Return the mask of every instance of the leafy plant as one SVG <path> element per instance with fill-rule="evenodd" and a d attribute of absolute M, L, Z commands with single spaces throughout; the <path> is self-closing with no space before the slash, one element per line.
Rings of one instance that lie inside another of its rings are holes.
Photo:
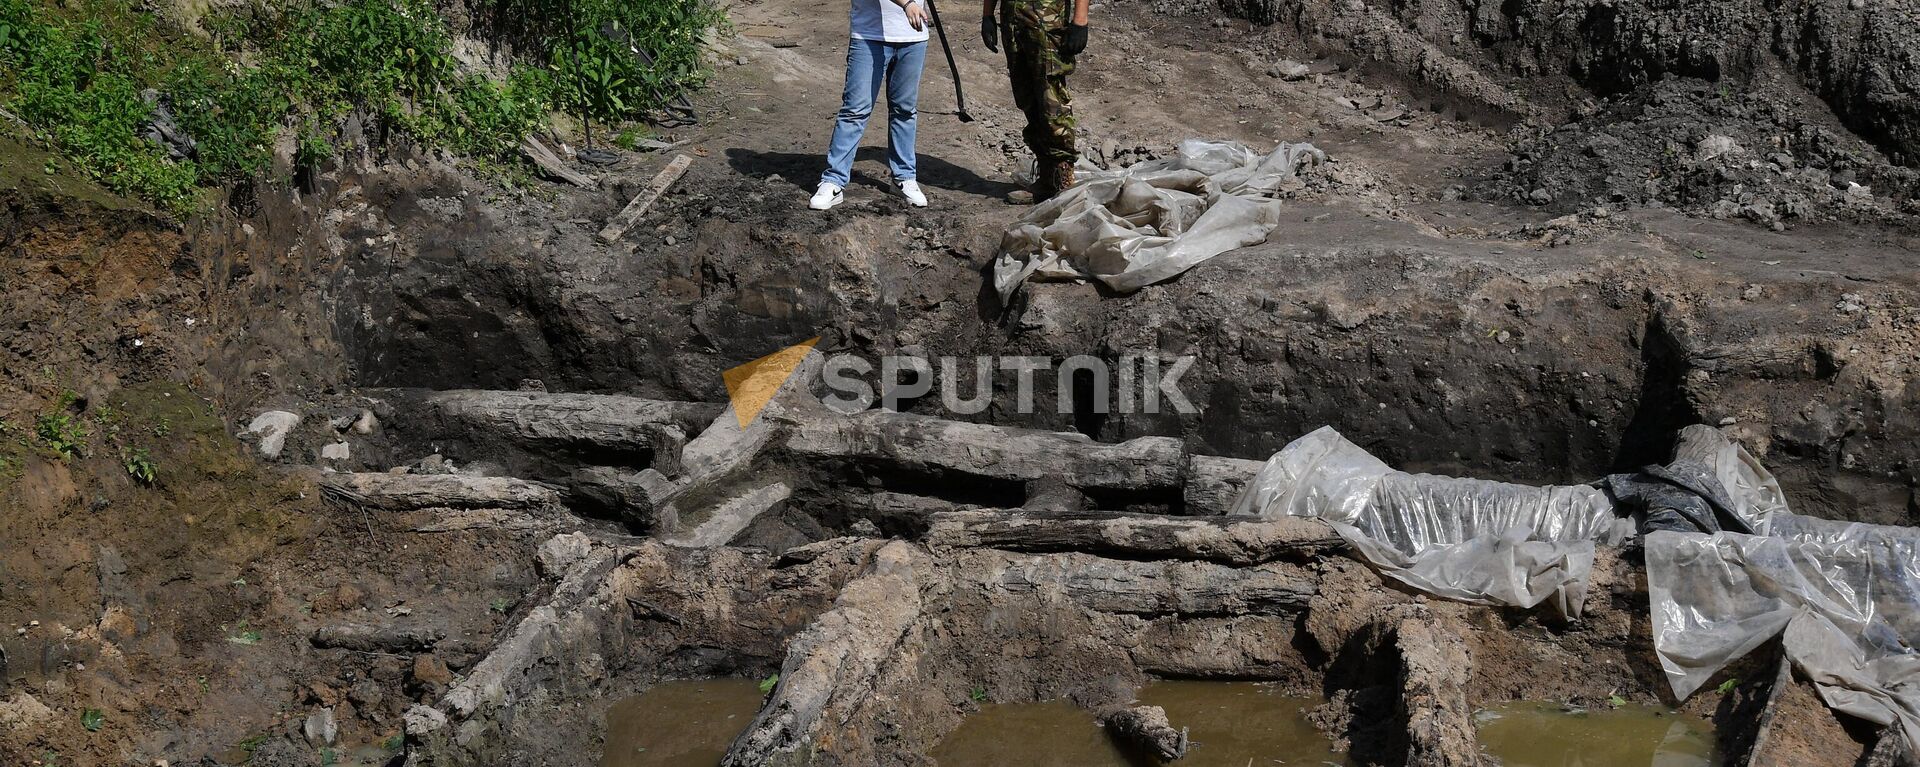
<path fill-rule="evenodd" d="M 506 614 L 512 606 L 513 602 L 507 598 L 501 597 L 497 597 L 489 602 L 489 609 L 493 612 L 501 614 Z"/>
<path fill-rule="evenodd" d="M 67 409 L 69 400 L 63 398 L 61 406 L 40 415 L 36 421 L 35 434 L 44 446 L 66 460 L 84 455 L 87 445 L 88 434 L 83 422 Z"/>
<path fill-rule="evenodd" d="M 238 627 L 238 633 L 228 636 L 226 640 L 231 643 L 246 646 L 257 645 L 264 638 L 260 631 L 248 628 L 247 623 L 243 622 Z"/>
<path fill-rule="evenodd" d="M 1716 691 L 1723 696 L 1730 693 L 1738 687 L 1740 680 L 1736 678 L 1729 678 L 1716 687 Z"/>
<path fill-rule="evenodd" d="M 150 486 L 156 483 L 158 468 L 147 448 L 137 448 L 130 451 L 123 456 L 124 466 L 129 475 L 141 484 Z"/>
<path fill-rule="evenodd" d="M 1621 696 L 1617 694 L 1610 694 L 1607 700 L 1609 706 L 1616 709 L 1620 708 L 1628 704 L 1628 700 Z"/>
<path fill-rule="evenodd" d="M 95 708 L 87 708 L 82 712 L 81 721 L 83 728 L 90 732 L 98 732 L 104 727 L 105 719 L 102 711 Z"/>
<path fill-rule="evenodd" d="M 764 695 L 769 694 L 777 687 L 780 677 L 779 673 L 775 673 L 764 679 L 759 684 L 758 689 Z"/>
<path fill-rule="evenodd" d="M 983 687 L 975 687 L 970 690 L 969 698 L 976 703 L 983 703 L 987 701 L 988 697 L 988 691 Z"/>

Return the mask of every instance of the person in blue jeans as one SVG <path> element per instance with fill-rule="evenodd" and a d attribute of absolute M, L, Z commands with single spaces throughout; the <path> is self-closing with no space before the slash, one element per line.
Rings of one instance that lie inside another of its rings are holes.
<path fill-rule="evenodd" d="M 893 181 L 910 204 L 922 208 L 929 203 L 916 181 L 915 133 L 919 84 L 928 45 L 927 16 L 918 0 L 851 0 L 850 33 L 844 91 L 827 156 L 827 166 L 808 207 L 825 211 L 843 202 L 854 157 L 883 82 L 887 90 L 889 166 Z"/>

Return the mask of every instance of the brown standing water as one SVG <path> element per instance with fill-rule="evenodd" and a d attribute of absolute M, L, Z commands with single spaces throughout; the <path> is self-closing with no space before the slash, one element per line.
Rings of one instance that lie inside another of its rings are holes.
<path fill-rule="evenodd" d="M 1159 681 L 1142 688 L 1139 702 L 1164 707 L 1173 726 L 1189 728 L 1190 754 L 1179 763 L 1187 767 L 1243 767 L 1251 759 L 1261 764 L 1312 765 L 1349 764 L 1305 718 L 1305 713 L 1321 703 L 1320 699 L 1279 695 L 1271 684 L 1243 682 Z M 988 705 L 967 720 L 932 751 L 941 767 L 995 767 L 1008 764 L 1047 764 L 1068 767 L 1128 767 L 1157 764 L 1150 756 L 1127 753 L 1107 735 L 1091 714 L 1064 700 L 1036 703 Z"/>
<path fill-rule="evenodd" d="M 719 763 L 730 743 L 750 724 L 765 697 L 754 679 L 719 679 L 664 681 L 639 695 L 618 702 L 610 709 L 602 767 L 713 767 Z"/>
<path fill-rule="evenodd" d="M 1715 763 L 1715 732 L 1709 721 L 1661 707 L 1629 704 L 1613 709 L 1582 710 L 1551 703 L 1520 701 L 1482 710 L 1476 715 L 1479 739 L 1485 752 L 1506 767 L 1595 767 L 1623 765 L 1658 767 L 1704 767 Z"/>

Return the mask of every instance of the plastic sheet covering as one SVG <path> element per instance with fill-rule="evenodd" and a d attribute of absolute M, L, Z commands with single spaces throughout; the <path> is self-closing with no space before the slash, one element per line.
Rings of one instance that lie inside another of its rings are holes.
<path fill-rule="evenodd" d="M 1920 654 L 1915 651 L 1920 629 L 1920 530 L 1835 522 L 1785 514 L 1773 518 L 1773 536 L 1655 532 L 1646 538 L 1646 552 L 1656 651 L 1677 698 L 1688 697 L 1726 665 L 1779 635 L 1789 660 L 1807 677 L 1830 707 L 1875 723 L 1901 726 L 1909 742 L 1920 742 Z"/>
<path fill-rule="evenodd" d="M 1325 153 L 1309 144 L 1281 144 L 1265 156 L 1237 143 L 1190 139 L 1180 143 L 1174 156 L 1113 171 L 1080 170 L 1078 185 L 1037 206 L 1005 233 L 994 271 L 995 286 L 1004 301 L 1029 277 L 1056 279 L 1096 279 L 1115 290 L 1127 292 L 1173 277 L 1222 252 L 1262 242 L 1279 224 L 1279 203 L 1273 196 L 1303 168 L 1326 161 Z"/>
<path fill-rule="evenodd" d="M 1743 519 L 1756 534 L 1768 534 L 1774 518 L 1791 516 L 1783 491 L 1772 474 L 1741 445 L 1713 427 L 1694 424 L 1681 430 L 1682 452 L 1701 457 L 1709 464 L 1733 504 L 1733 512 Z"/>
<path fill-rule="evenodd" d="M 1450 599 L 1472 603 L 1531 607 L 1549 601 L 1567 616 L 1581 613 L 1596 542 L 1619 544 L 1629 525 L 1617 517 L 1611 501 L 1599 489 L 1583 486 L 1533 486 L 1397 472 L 1328 426 L 1294 441 L 1270 458 L 1236 502 L 1235 513 L 1268 517 L 1295 516 L 1325 519 L 1376 569 L 1419 590 Z"/>

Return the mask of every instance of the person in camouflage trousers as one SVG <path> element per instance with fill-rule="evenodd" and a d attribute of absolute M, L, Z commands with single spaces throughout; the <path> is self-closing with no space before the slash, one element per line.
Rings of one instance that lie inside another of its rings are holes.
<path fill-rule="evenodd" d="M 1074 166 L 1077 160 L 1076 127 L 1065 79 L 1074 71 L 1076 57 L 1087 47 L 1089 0 L 984 0 L 981 34 L 988 50 L 997 52 L 1004 41 L 1010 79 L 1016 103 L 1028 120 L 1022 135 L 1035 156 L 1038 176 L 1032 195 L 1035 202 L 1051 197 L 1074 184 Z"/>

